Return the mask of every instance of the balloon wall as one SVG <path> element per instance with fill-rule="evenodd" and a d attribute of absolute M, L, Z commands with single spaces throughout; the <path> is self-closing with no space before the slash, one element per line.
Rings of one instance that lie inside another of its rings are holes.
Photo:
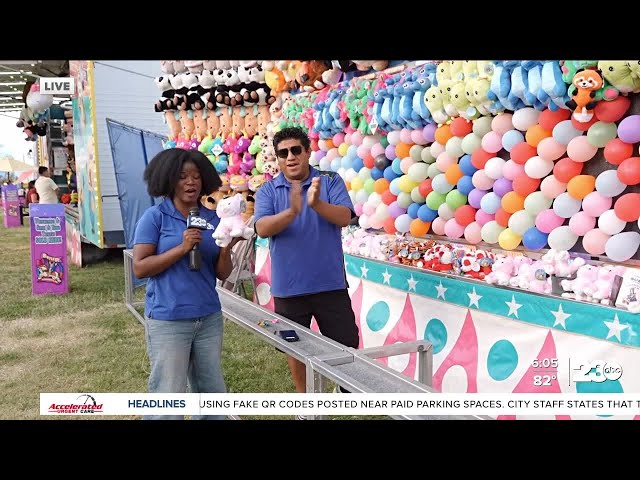
<path fill-rule="evenodd" d="M 345 180 L 362 228 L 412 234 L 417 237 L 436 235 L 476 244 L 483 243 L 509 251 L 518 248 L 534 251 L 548 248 L 586 253 L 620 262 L 639 257 L 640 177 L 640 86 L 630 73 L 639 67 L 628 62 L 451 62 L 445 61 L 368 79 L 357 79 L 293 103 L 280 125 L 306 125 L 316 148 L 310 161 L 320 169 L 336 171 Z M 584 89 L 581 75 L 599 77 L 599 87 L 592 96 Z M 609 69 L 596 69 L 612 65 L 629 71 L 625 81 L 608 73 Z M 579 103 L 585 90 L 591 103 Z M 314 117 L 313 127 L 304 119 Z"/>

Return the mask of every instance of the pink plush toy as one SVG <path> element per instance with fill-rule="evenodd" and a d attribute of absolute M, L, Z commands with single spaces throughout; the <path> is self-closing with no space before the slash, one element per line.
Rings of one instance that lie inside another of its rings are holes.
<path fill-rule="evenodd" d="M 580 300 L 590 299 L 595 291 L 595 283 L 598 277 L 597 267 L 589 264 L 585 264 L 577 270 L 577 276 L 575 280 L 562 280 L 561 285 L 565 292 L 563 296 Z"/>
<path fill-rule="evenodd" d="M 610 298 L 614 281 L 616 276 L 623 276 L 626 268 L 622 266 L 604 265 L 599 267 L 597 273 L 598 275 L 595 284 L 595 290 L 593 293 L 593 300 L 606 305 L 610 305 Z"/>
<path fill-rule="evenodd" d="M 559 251 L 551 249 L 542 257 L 542 261 L 547 265 L 551 265 L 552 269 L 551 273 L 557 277 L 565 278 L 573 276 L 579 268 L 585 265 L 585 261 L 581 257 L 577 257 L 572 260 L 568 251 Z"/>
<path fill-rule="evenodd" d="M 220 221 L 213 234 L 213 237 L 219 247 L 226 247 L 234 237 L 241 237 L 248 239 L 252 237 L 254 230 L 246 224 L 241 215 L 246 209 L 246 204 L 243 195 L 239 193 L 232 196 L 226 197 L 219 201 L 216 208 L 216 212 L 220 219 Z"/>
<path fill-rule="evenodd" d="M 498 257 L 493 264 L 492 268 L 492 272 L 485 277 L 485 281 L 490 284 L 496 284 L 502 286 L 508 286 L 513 275 L 514 271 L 514 259 L 510 256 L 506 256 L 504 257 Z"/>

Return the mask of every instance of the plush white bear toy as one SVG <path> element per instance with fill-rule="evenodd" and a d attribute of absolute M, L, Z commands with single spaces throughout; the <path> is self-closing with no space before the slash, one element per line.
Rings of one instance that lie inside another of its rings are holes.
<path fill-rule="evenodd" d="M 252 237 L 254 230 L 245 223 L 241 215 L 246 209 L 246 203 L 242 194 L 239 193 L 232 196 L 226 197 L 219 201 L 217 205 L 216 211 L 220 221 L 213 234 L 213 238 L 216 240 L 216 244 L 221 247 L 226 247 L 234 237 L 241 237 L 248 239 Z"/>

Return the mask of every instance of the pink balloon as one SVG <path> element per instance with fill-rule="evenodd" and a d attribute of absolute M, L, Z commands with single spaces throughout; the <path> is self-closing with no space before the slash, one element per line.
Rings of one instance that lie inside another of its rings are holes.
<path fill-rule="evenodd" d="M 538 229 L 539 230 L 544 233 L 549 233 L 556 228 L 564 224 L 565 219 L 556 215 L 553 209 L 546 209 L 541 212 L 537 215 L 535 224 Z"/>
<path fill-rule="evenodd" d="M 404 128 L 400 131 L 400 138 L 401 142 L 406 144 L 410 144 L 412 143 L 411 136 L 411 130 Z"/>
<path fill-rule="evenodd" d="M 413 130 L 411 133 L 411 142 L 409 143 L 412 143 L 420 145 L 424 145 L 428 143 L 424 137 L 422 128 L 417 130 Z"/>
<path fill-rule="evenodd" d="M 491 123 L 492 130 L 501 136 L 505 134 L 508 131 L 513 129 L 512 118 L 512 114 L 508 113 L 502 113 L 494 117 Z"/>
<path fill-rule="evenodd" d="M 479 190 L 488 190 L 492 188 L 494 183 L 494 180 L 490 178 L 485 174 L 484 170 L 478 170 L 473 174 L 472 179 L 472 185 Z"/>
<path fill-rule="evenodd" d="M 589 215 L 583 211 L 581 211 L 576 214 L 572 216 L 569 222 L 569 227 L 572 232 L 578 236 L 582 236 L 594 228 L 596 224 L 596 218 Z"/>
<path fill-rule="evenodd" d="M 469 243 L 473 244 L 477 244 L 482 240 L 481 235 L 481 226 L 476 222 L 472 222 L 465 227 L 464 232 L 464 237 Z"/>
<path fill-rule="evenodd" d="M 407 157 L 403 159 L 402 159 L 400 163 L 400 167 L 401 171 L 405 174 L 408 174 L 409 170 L 409 169 L 412 165 L 416 163 L 411 157 Z"/>
<path fill-rule="evenodd" d="M 495 220 L 495 214 L 490 214 L 480 209 L 479 208 L 476 212 L 475 219 L 476 223 L 481 227 L 490 221 Z"/>
<path fill-rule="evenodd" d="M 390 132 L 389 132 L 387 136 L 387 141 L 392 145 L 397 145 L 402 142 L 401 141 L 400 136 L 400 132 L 395 130 Z"/>
<path fill-rule="evenodd" d="M 362 213 L 363 213 L 368 216 L 372 216 L 376 211 L 376 207 L 369 203 L 365 203 L 362 207 Z"/>
<path fill-rule="evenodd" d="M 577 162 L 585 162 L 594 157 L 598 150 L 598 147 L 593 146 L 585 135 L 572 138 L 567 146 L 567 156 Z"/>
<path fill-rule="evenodd" d="M 567 147 L 556 140 L 552 137 L 547 137 L 540 141 L 537 147 L 538 156 L 546 160 L 554 161 L 558 159 L 563 156 L 566 152 Z"/>
<path fill-rule="evenodd" d="M 442 152 L 437 156 L 436 163 L 437 168 L 442 172 L 446 172 L 447 168 L 457 163 L 458 159 L 449 155 L 448 153 Z"/>
<path fill-rule="evenodd" d="M 518 176 L 525 175 L 524 166 L 513 161 L 513 160 L 509 160 L 504 164 L 502 172 L 503 177 L 509 180 L 515 180 Z"/>
<path fill-rule="evenodd" d="M 437 142 L 433 142 L 430 146 L 430 152 L 433 157 L 437 159 L 440 154 L 445 151 L 445 146 Z"/>
<path fill-rule="evenodd" d="M 606 242 L 611 237 L 603 232 L 599 228 L 595 228 L 585 234 L 582 240 L 582 245 L 586 252 L 592 255 L 600 255 L 605 253 L 605 248 Z"/>
<path fill-rule="evenodd" d="M 363 213 L 363 204 L 359 203 L 355 203 L 354 206 L 354 211 L 357 217 L 361 216 Z"/>
<path fill-rule="evenodd" d="M 339 157 L 339 153 L 337 148 L 332 148 L 327 152 L 326 157 L 328 161 L 331 161 L 336 158 Z"/>
<path fill-rule="evenodd" d="M 370 149 L 366 146 L 364 144 L 360 144 L 357 148 L 357 155 L 359 158 L 363 158 L 368 154 L 366 153 L 370 153 Z"/>
<path fill-rule="evenodd" d="M 381 143 L 378 142 L 372 146 L 370 151 L 371 155 L 375 158 L 380 155 L 383 155 L 385 152 L 385 147 L 383 147 Z"/>
<path fill-rule="evenodd" d="M 489 153 L 495 153 L 499 152 L 502 148 L 502 135 L 494 131 L 490 131 L 483 136 L 481 143 L 482 148 Z"/>
<path fill-rule="evenodd" d="M 351 132 L 344 134 L 344 143 L 348 144 L 346 145 L 351 145 L 353 144 L 352 139 L 352 134 Z"/>
<path fill-rule="evenodd" d="M 333 142 L 334 146 L 338 146 L 343 143 L 344 143 L 345 135 L 344 133 L 336 133 L 333 137 Z"/>
<path fill-rule="evenodd" d="M 567 184 L 562 182 L 558 181 L 556 177 L 552 175 L 550 175 L 543 179 L 540 185 L 540 190 L 546 198 L 550 199 L 554 199 L 561 194 L 565 192 L 567 188 Z"/>
<path fill-rule="evenodd" d="M 359 146 L 362 144 L 363 138 L 362 134 L 358 131 L 351 133 L 350 143 L 354 145 Z"/>
<path fill-rule="evenodd" d="M 464 231 L 464 227 L 457 223 L 453 217 L 445 223 L 444 230 L 446 236 L 452 238 L 459 238 L 463 235 Z"/>
<path fill-rule="evenodd" d="M 595 191 L 588 194 L 583 200 L 582 207 L 585 213 L 593 217 L 599 217 L 603 213 L 611 208 L 612 202 L 612 198 L 606 197 L 596 191 Z"/>
<path fill-rule="evenodd" d="M 445 225 L 446 221 L 442 218 L 438 217 L 433 220 L 431 227 L 433 231 L 436 235 L 444 235 L 445 233 Z"/>

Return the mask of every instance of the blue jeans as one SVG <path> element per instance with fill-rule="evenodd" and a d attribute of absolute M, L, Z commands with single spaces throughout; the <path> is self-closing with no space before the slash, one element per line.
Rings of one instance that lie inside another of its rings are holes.
<path fill-rule="evenodd" d="M 151 371 L 148 382 L 149 393 L 186 393 L 188 384 L 192 393 L 227 393 L 221 366 L 221 355 L 223 340 L 224 322 L 221 311 L 207 316 L 173 321 L 145 318 L 145 330 L 148 353 L 151 365 Z M 143 417 L 146 419 L 181 420 L 185 417 L 178 415 L 154 415 Z M 227 418 L 223 415 L 192 416 L 194 420 L 222 420 Z"/>

